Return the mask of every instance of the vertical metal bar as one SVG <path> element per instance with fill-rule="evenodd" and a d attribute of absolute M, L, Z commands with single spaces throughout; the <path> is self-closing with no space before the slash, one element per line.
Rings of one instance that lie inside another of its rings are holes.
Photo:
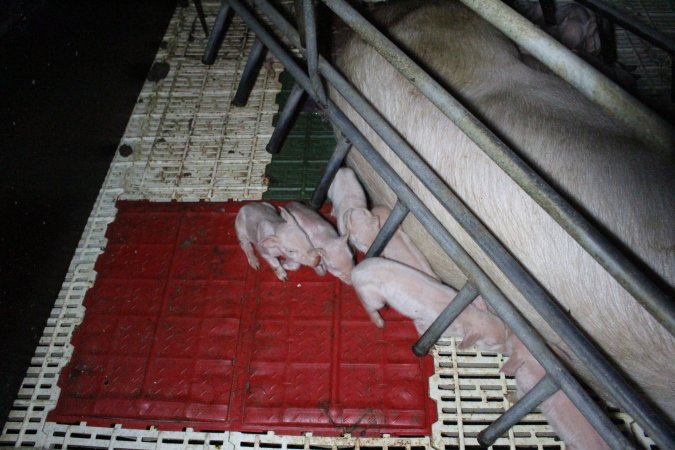
<path fill-rule="evenodd" d="M 351 142 L 341 135 L 340 136 L 335 149 L 328 162 L 320 180 L 316 188 L 310 201 L 310 207 L 314 209 L 319 209 L 324 202 L 327 193 L 337 172 L 342 165 L 344 160 L 352 146 Z"/>
<path fill-rule="evenodd" d="M 256 38 L 253 44 L 246 64 L 244 68 L 238 88 L 231 103 L 236 106 L 240 107 L 245 106 L 256 81 L 265 56 L 266 49 L 260 40 Z"/>
<path fill-rule="evenodd" d="M 409 211 L 407 207 L 401 202 L 398 199 L 388 218 L 382 226 L 375 239 L 366 253 L 365 258 L 375 257 L 380 255 L 402 222 L 405 218 Z"/>
<path fill-rule="evenodd" d="M 308 66 L 308 71 L 310 80 L 315 93 L 321 105 L 326 104 L 326 95 L 325 90 L 318 72 L 318 48 L 316 24 L 316 18 L 314 0 L 303 0 L 303 6 L 305 30 L 306 48 L 306 55 Z"/>
<path fill-rule="evenodd" d="M 203 8 L 202 1 L 200 0 L 194 0 L 194 3 L 197 14 L 201 25 L 204 32 L 205 36 L 209 36 L 208 26 L 206 22 L 205 15 Z"/>
<path fill-rule="evenodd" d="M 214 62 L 218 52 L 218 50 L 222 42 L 227 30 L 227 25 L 230 15 L 231 10 L 229 4 L 224 1 L 222 3 L 211 32 L 202 59 L 202 63 L 208 65 L 212 65 Z"/>
<path fill-rule="evenodd" d="M 421 357 L 427 355 L 432 346 L 439 340 L 443 333 L 462 312 L 468 306 L 475 300 L 479 293 L 477 289 L 468 281 L 455 296 L 452 300 L 412 347 L 412 350 L 415 355 Z"/>
<path fill-rule="evenodd" d="M 275 154 L 279 153 L 300 109 L 305 92 L 296 82 L 291 91 L 284 107 L 282 111 L 277 118 L 277 122 L 272 135 L 266 147 L 266 151 L 271 154 Z"/>
<path fill-rule="evenodd" d="M 525 416 L 536 408 L 540 404 L 560 389 L 558 387 L 550 376 L 546 375 L 529 391 L 501 416 L 486 428 L 481 431 L 477 437 L 478 442 L 481 446 L 486 448 L 491 446 L 502 435 L 510 428 L 521 420 Z"/>
<path fill-rule="evenodd" d="M 556 6 L 554 0 L 539 0 L 540 7 L 541 7 L 544 20 L 547 26 L 556 26 L 557 22 L 555 14 L 556 14 Z"/>

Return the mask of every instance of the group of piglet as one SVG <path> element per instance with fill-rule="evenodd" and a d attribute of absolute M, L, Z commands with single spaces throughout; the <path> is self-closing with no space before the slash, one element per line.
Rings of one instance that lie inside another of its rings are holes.
<path fill-rule="evenodd" d="M 253 247 L 268 262 L 280 280 L 287 281 L 287 270 L 296 271 L 303 265 L 312 267 L 320 277 L 329 272 L 345 283 L 353 286 L 370 318 L 377 327 L 384 328 L 384 321 L 378 311 L 387 305 L 412 320 L 419 335 L 424 332 L 456 295 L 457 291 L 441 283 L 426 259 L 405 232 L 398 228 L 383 250 L 382 257 L 369 258 L 355 266 L 351 247 L 365 254 L 391 212 L 386 206 L 375 206 L 369 211 L 364 191 L 351 168 L 343 167 L 337 173 L 328 193 L 338 231 L 317 212 L 297 202 L 290 202 L 278 210 L 270 203 L 250 203 L 241 208 L 235 222 L 237 237 L 251 267 L 257 270 L 260 266 Z M 515 378 L 519 397 L 529 390 L 545 375 L 545 371 L 518 338 L 489 309 L 480 296 L 459 315 L 442 336 L 461 338 L 460 348 L 473 346 L 483 351 L 509 353 L 510 357 L 502 368 L 502 372 Z M 563 392 L 559 391 L 539 406 L 552 426 L 566 442 L 568 448 L 609 448 Z"/>

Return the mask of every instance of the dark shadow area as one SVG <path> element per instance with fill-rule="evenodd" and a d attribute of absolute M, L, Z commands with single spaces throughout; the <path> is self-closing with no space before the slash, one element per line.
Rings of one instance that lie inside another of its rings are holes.
<path fill-rule="evenodd" d="M 123 0 L 114 2 L 73 0 L 9 0 L 0 6 L 0 349 L 0 427 L 4 424 L 61 286 L 81 234 L 176 4 L 176 0 Z"/>

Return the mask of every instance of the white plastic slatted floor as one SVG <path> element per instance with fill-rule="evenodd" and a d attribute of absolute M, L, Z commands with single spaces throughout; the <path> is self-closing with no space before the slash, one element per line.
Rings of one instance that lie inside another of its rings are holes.
<path fill-rule="evenodd" d="M 672 118 L 675 113 L 675 103 L 670 101 L 671 89 L 671 61 L 667 52 L 650 45 L 638 37 L 616 26 L 617 51 L 619 61 L 627 65 L 634 65 L 638 67 L 635 73 L 641 75 L 636 84 L 641 96 L 664 111 L 668 111 Z M 675 37 L 675 6 L 672 1 L 658 0 L 614 0 L 613 2 L 617 8 L 638 20 L 672 38 Z"/>
<path fill-rule="evenodd" d="M 72 354 L 71 335 L 86 313 L 82 305 L 86 291 L 95 281 L 94 263 L 106 245 L 105 230 L 116 214 L 115 201 L 119 199 L 179 200 L 183 201 L 243 199 L 259 199 L 266 187 L 263 181 L 264 168 L 271 158 L 263 151 L 272 130 L 272 117 L 276 112 L 275 97 L 280 88 L 277 77 L 282 67 L 276 64 L 272 73 L 263 68 L 247 108 L 232 108 L 230 102 L 254 36 L 235 17 L 215 65 L 206 68 L 200 61 L 205 42 L 193 8 L 177 8 L 155 62 L 169 64 L 168 76 L 157 82 L 146 82 L 129 122 L 118 153 L 112 163 L 26 376 L 0 438 L 0 445 L 52 448 L 248 448 L 310 449 L 327 448 L 394 448 L 398 449 L 447 448 L 478 448 L 475 435 L 510 405 L 506 394 L 514 389 L 513 381 L 498 373 L 504 358 L 500 355 L 457 350 L 453 341 L 443 341 L 433 349 L 436 371 L 430 382 L 430 396 L 436 400 L 439 420 L 433 427 L 432 436 L 411 438 L 363 438 L 348 436 L 329 438 L 310 435 L 287 436 L 233 432 L 195 432 L 189 429 L 182 432 L 91 427 L 86 424 L 66 425 L 46 421 L 47 414 L 56 404 L 59 394 L 57 382 L 60 371 Z M 564 448 L 539 413 L 532 413 L 496 443 L 495 448 Z M 650 442 L 627 415 L 614 412 L 614 418 L 648 448 Z M 220 3 L 213 1 L 203 4 L 211 24 Z"/>

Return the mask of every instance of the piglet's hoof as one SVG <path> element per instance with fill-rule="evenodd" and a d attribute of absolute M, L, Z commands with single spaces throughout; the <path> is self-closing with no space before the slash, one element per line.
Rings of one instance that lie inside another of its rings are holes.
<path fill-rule="evenodd" d="M 284 282 L 288 281 L 288 277 L 286 272 L 282 270 L 280 271 L 275 271 L 275 273 L 279 280 L 283 281 Z"/>

